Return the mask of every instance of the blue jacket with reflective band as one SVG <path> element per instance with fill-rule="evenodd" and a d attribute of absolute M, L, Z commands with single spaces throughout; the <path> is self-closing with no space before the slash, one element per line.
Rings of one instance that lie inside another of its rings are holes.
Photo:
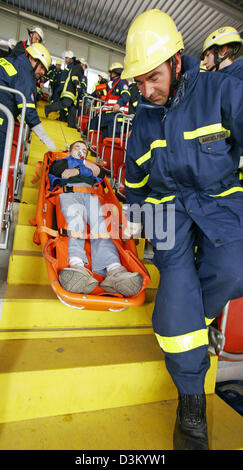
<path fill-rule="evenodd" d="M 35 104 L 37 92 L 35 77 L 30 61 L 24 54 L 22 54 L 15 58 L 0 58 L 0 85 L 16 89 L 23 93 L 26 98 L 26 110 L 25 121 L 31 128 L 40 123 L 40 119 L 37 112 Z M 5 92 L 1 90 L 0 93 L 0 102 L 8 108 L 9 108 L 13 115 L 15 120 L 22 109 L 22 100 L 20 95 Z M 2 119 L 0 129 L 5 131 L 7 126 L 7 117 L 1 112 L 0 114 Z"/>
<path fill-rule="evenodd" d="M 220 206 L 220 217 L 221 223 L 217 235 L 223 242 L 243 238 L 243 188 L 239 185 L 238 169 L 240 154 L 240 149 L 243 145 L 243 82 L 237 78 L 222 73 L 200 72 L 198 65 L 190 67 L 190 57 L 182 57 L 182 74 L 176 94 L 173 99 L 170 108 L 153 104 L 143 98 L 135 116 L 132 133 L 129 139 L 126 160 L 126 191 L 127 203 L 150 203 L 154 204 L 165 203 L 176 203 L 176 198 L 181 198 L 188 214 L 211 240 L 215 239 L 215 225 L 214 214 Z M 227 221 L 231 221 L 232 216 L 235 224 L 233 231 L 231 226 L 226 229 Z"/>

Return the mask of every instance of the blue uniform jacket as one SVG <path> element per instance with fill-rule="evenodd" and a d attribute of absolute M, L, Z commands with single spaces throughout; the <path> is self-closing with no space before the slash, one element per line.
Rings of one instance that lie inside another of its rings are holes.
<path fill-rule="evenodd" d="M 226 74 L 229 74 L 241 80 L 243 80 L 243 59 L 238 59 L 230 65 L 225 67 L 222 69 L 218 70 L 218 72 Z"/>
<path fill-rule="evenodd" d="M 129 100 L 130 98 L 130 93 L 128 84 L 127 80 L 124 79 L 120 79 L 120 80 L 113 90 L 112 95 L 116 96 L 120 96 L 119 100 L 117 102 L 120 106 L 121 107 L 125 106 Z M 111 88 L 112 88 L 115 83 L 117 82 L 118 78 L 117 76 L 112 82 L 110 89 Z"/>
<path fill-rule="evenodd" d="M 52 190 L 55 185 L 58 184 L 56 180 L 61 180 L 61 181 L 64 185 L 72 183 L 72 178 L 64 179 L 61 178 L 61 174 L 66 168 L 71 169 L 75 168 L 79 168 L 80 174 L 80 176 L 82 176 L 93 179 L 93 185 L 95 182 L 99 182 L 103 179 L 100 177 L 94 177 L 91 169 L 87 168 L 84 164 L 83 160 L 72 157 L 72 155 L 69 155 L 69 156 L 61 160 L 61 163 L 63 163 L 62 168 L 60 167 L 55 172 L 55 165 L 58 161 L 60 164 L 60 160 L 58 160 L 54 161 L 50 170 L 51 172 L 51 168 L 53 168 L 55 174 L 54 174 L 50 172 L 49 175 L 50 188 L 48 189 Z M 75 183 L 78 183 L 77 178 L 79 177 L 74 177 L 75 179 Z"/>
<path fill-rule="evenodd" d="M 4 58 L 0 59 L 0 85 L 16 89 L 23 93 L 26 98 L 26 110 L 25 121 L 31 128 L 40 123 L 40 120 L 35 105 L 37 92 L 36 83 L 32 67 L 28 58 L 24 53 L 15 58 Z M 1 91 L 0 94 L 0 102 L 8 108 L 9 108 L 13 115 L 15 120 L 22 109 L 22 100 L 19 95 Z M 1 127 L 0 125 L 1 130 L 6 131 L 7 119 L 3 113 L 0 113 L 1 117 L 0 121 Z"/>
<path fill-rule="evenodd" d="M 61 91 L 69 74 L 70 71 L 74 64 L 74 62 L 72 61 L 67 64 L 65 64 L 65 67 L 63 71 L 62 69 L 62 73 L 61 73 L 59 86 L 60 90 Z"/>
<path fill-rule="evenodd" d="M 217 240 L 223 244 L 235 239 L 243 239 L 243 188 L 239 185 L 238 168 L 241 148 L 243 144 L 243 82 L 237 78 L 221 73 L 200 72 L 198 65 L 190 67 L 190 57 L 182 58 L 182 74 L 177 91 L 169 108 L 151 103 L 143 98 L 135 116 L 132 133 L 129 139 L 126 160 L 126 196 L 128 204 L 138 203 L 141 207 L 145 202 L 154 205 L 163 203 L 176 204 L 177 198 L 181 200 L 189 217 L 197 224 L 213 243 Z M 129 218 L 135 220 L 136 216 Z M 188 68 L 184 67 L 185 61 Z"/>

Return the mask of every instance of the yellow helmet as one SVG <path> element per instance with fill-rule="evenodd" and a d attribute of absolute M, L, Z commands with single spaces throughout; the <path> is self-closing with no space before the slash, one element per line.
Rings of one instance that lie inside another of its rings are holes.
<path fill-rule="evenodd" d="M 124 70 L 121 76 L 123 78 L 131 78 L 149 72 L 173 56 L 184 47 L 182 36 L 178 31 L 174 22 L 170 16 L 158 9 L 152 9 L 146 11 L 138 16 L 131 25 L 129 29 L 126 41 L 126 56 L 124 60 Z"/>
<path fill-rule="evenodd" d="M 56 61 L 56 65 L 61 65 L 62 63 L 61 59 L 57 59 Z"/>
<path fill-rule="evenodd" d="M 206 39 L 203 45 L 203 50 L 201 55 L 201 59 L 205 58 L 204 57 L 204 52 L 209 48 L 215 45 L 217 46 L 221 46 L 226 45 L 231 43 L 235 43 L 239 45 L 238 46 L 235 51 L 236 54 L 239 50 L 242 42 L 240 35 L 236 29 L 234 27 L 226 26 L 227 27 L 222 27 L 212 32 Z"/>
<path fill-rule="evenodd" d="M 114 62 L 114 64 L 113 62 L 109 68 L 109 72 L 113 72 L 112 71 L 119 73 L 120 75 L 123 70 L 124 69 L 123 64 L 122 64 L 118 62 Z"/>
<path fill-rule="evenodd" d="M 51 56 L 49 52 L 45 46 L 43 44 L 39 43 L 34 43 L 29 46 L 26 49 L 29 55 L 30 55 L 35 59 L 39 60 L 47 70 L 48 70 L 51 64 Z"/>

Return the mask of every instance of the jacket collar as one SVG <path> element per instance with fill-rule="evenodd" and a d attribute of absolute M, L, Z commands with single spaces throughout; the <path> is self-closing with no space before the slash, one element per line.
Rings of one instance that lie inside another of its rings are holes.
<path fill-rule="evenodd" d="M 200 61 L 198 58 L 184 55 L 182 57 L 182 73 L 180 78 L 178 84 L 177 90 L 172 100 L 170 108 L 175 108 L 190 92 L 198 78 L 200 71 L 199 67 Z M 140 106 L 144 107 L 148 109 L 163 109 L 167 110 L 167 108 L 163 105 L 154 104 L 152 103 L 142 96 Z"/>

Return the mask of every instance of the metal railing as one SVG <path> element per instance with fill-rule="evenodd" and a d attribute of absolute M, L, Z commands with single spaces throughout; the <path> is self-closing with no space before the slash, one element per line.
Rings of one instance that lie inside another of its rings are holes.
<path fill-rule="evenodd" d="M 13 177 L 14 190 L 14 194 L 18 193 L 17 181 L 18 183 L 18 173 L 21 145 L 23 144 L 24 126 L 25 122 L 26 106 L 26 98 L 23 93 L 18 90 L 7 87 L 0 85 L 0 90 L 6 91 L 10 93 L 19 95 L 21 97 L 22 101 L 22 106 L 20 124 L 18 138 L 17 144 L 15 161 Z"/>
<path fill-rule="evenodd" d="M 94 109 L 97 104 L 100 103 L 100 104 L 105 102 L 104 101 L 91 95 L 85 94 L 82 99 L 81 111 L 80 118 L 80 124 L 82 129 L 82 122 L 84 113 L 84 109 L 85 105 L 88 106 L 89 110 L 89 116 L 87 130 L 87 136 L 89 135 L 90 125 L 91 120 L 93 117 L 95 113 Z M 82 134 L 81 128 L 80 130 L 81 134 Z M 86 100 L 86 105 L 85 103 Z"/>
<path fill-rule="evenodd" d="M 97 162 L 102 161 L 101 158 L 101 156 L 99 154 L 99 141 L 100 137 L 101 119 L 103 111 L 107 110 L 111 111 L 112 110 L 112 106 L 105 105 L 101 105 L 99 110 L 98 121 L 97 131 L 96 140 L 96 147 L 92 148 L 92 145 L 91 148 L 96 154 L 96 158 Z"/>
<path fill-rule="evenodd" d="M 10 224 L 10 208 L 6 207 L 7 203 L 8 191 L 8 180 L 10 161 L 11 156 L 12 146 L 14 127 L 14 119 L 12 114 L 8 108 L 0 103 L 0 109 L 6 116 L 8 120 L 8 124 L 5 143 L 4 152 L 2 171 L 1 177 L 0 188 L 0 231 L 1 235 L 5 235 L 3 240 L 0 244 L 0 249 L 6 249 L 8 241 L 8 237 Z"/>
<path fill-rule="evenodd" d="M 111 184 L 113 188 L 116 183 L 114 176 L 113 166 L 114 154 L 115 138 L 118 119 L 122 119 L 120 134 L 120 137 L 121 147 L 124 148 L 124 155 L 123 162 L 125 162 L 127 148 L 127 144 L 129 135 L 129 128 L 134 116 L 135 115 L 129 115 L 122 113 L 116 113 L 114 120 L 113 129 L 111 148 L 110 161 L 110 174 Z M 104 148 L 103 146 L 102 151 L 102 155 L 100 161 L 103 162 Z M 124 139 L 124 134 L 125 136 L 125 142 Z"/>
<path fill-rule="evenodd" d="M 8 241 L 9 230 L 12 214 L 12 202 L 7 206 L 8 190 L 9 192 L 8 183 L 10 164 L 12 150 L 14 127 L 15 123 L 14 118 L 10 110 L 2 104 L 0 104 L 0 110 L 7 116 L 8 121 L 4 151 L 3 162 L 0 186 L 0 232 L 2 241 L 0 243 L 0 249 L 6 249 Z M 23 137 L 26 109 L 26 99 L 22 92 L 18 90 L 6 87 L 0 85 L 0 90 L 19 95 L 22 100 L 22 106 L 20 123 L 17 143 L 14 167 L 13 172 L 13 195 L 18 193 L 19 169 L 19 165 L 21 146 L 23 142 Z"/>

